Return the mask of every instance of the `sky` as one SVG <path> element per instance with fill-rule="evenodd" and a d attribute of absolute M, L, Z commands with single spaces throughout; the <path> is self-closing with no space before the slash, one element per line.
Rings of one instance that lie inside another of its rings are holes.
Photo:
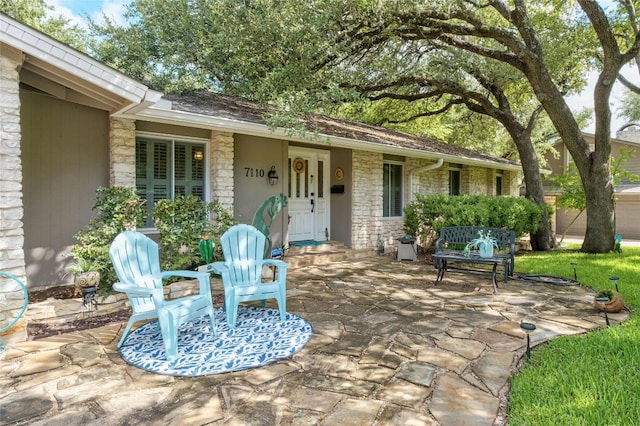
<path fill-rule="evenodd" d="M 125 21 L 123 16 L 126 9 L 125 5 L 131 2 L 127 0 L 47 0 L 47 3 L 54 7 L 54 14 L 63 16 L 77 23 L 82 26 L 84 25 L 84 16 L 88 15 L 97 22 L 101 22 L 103 14 L 111 19 L 118 24 L 123 24 Z M 568 104 L 573 111 L 577 111 L 586 107 L 593 108 L 593 90 L 597 77 L 597 73 L 591 73 L 588 77 L 589 84 L 583 92 L 566 98 Z M 616 83 L 610 98 L 610 102 L 612 110 L 612 121 L 611 126 L 612 132 L 612 136 L 615 136 L 615 132 L 627 122 L 617 117 L 617 110 L 622 98 L 624 92 L 621 83 Z M 638 72 L 630 68 L 626 68 L 622 71 L 628 78 L 637 81 L 638 77 Z M 595 129 L 593 121 L 590 125 L 582 130 L 589 133 L 594 133 Z"/>

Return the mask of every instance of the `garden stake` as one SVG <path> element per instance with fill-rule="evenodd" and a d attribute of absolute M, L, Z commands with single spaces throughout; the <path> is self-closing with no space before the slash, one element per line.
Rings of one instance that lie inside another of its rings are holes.
<path fill-rule="evenodd" d="M 596 298 L 596 301 L 601 303 L 604 304 L 610 300 L 608 297 L 599 297 L 601 298 Z M 605 307 L 604 312 L 607 328 L 610 324 L 607 312 Z"/>
<path fill-rule="evenodd" d="M 618 276 L 613 276 L 609 278 L 609 279 L 615 283 L 616 292 L 619 292 L 618 286 L 618 282 L 619 278 Z"/>
<path fill-rule="evenodd" d="M 574 274 L 574 280 L 577 281 L 578 281 L 577 277 L 577 273 L 576 269 L 577 263 L 573 262 L 570 264 L 573 266 Z"/>
<path fill-rule="evenodd" d="M 531 356 L 530 337 L 530 333 L 536 329 L 536 328 L 535 324 L 526 322 L 520 323 L 520 327 L 525 331 L 526 335 L 526 341 L 527 345 L 526 350 L 527 360 L 530 360 Z"/>

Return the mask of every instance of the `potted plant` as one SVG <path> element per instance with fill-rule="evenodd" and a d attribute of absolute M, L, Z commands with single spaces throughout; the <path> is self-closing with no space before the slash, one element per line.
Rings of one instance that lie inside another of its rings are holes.
<path fill-rule="evenodd" d="M 601 312 L 605 311 L 608 313 L 617 313 L 621 311 L 624 306 L 624 302 L 623 298 L 621 294 L 611 289 L 603 289 L 596 294 L 594 303 L 597 310 Z M 609 301 L 600 301 L 597 299 L 605 299 L 605 297 Z"/>
<path fill-rule="evenodd" d="M 75 255 L 75 262 L 70 265 L 68 269 L 74 274 L 74 283 L 76 287 L 84 291 L 90 288 L 94 291 L 97 290 L 100 280 L 100 271 L 102 268 L 102 263 L 96 259 L 91 259 L 85 258 Z"/>
<path fill-rule="evenodd" d="M 493 255 L 493 249 L 499 249 L 496 238 L 491 236 L 491 231 L 487 231 L 486 233 L 482 230 L 478 231 L 479 237 L 472 240 L 469 244 L 475 249 L 479 250 L 480 257 L 487 258 L 491 258 Z"/>

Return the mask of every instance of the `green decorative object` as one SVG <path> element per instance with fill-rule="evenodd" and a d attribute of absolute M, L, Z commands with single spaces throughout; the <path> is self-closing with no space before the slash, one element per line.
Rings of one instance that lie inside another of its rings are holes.
<path fill-rule="evenodd" d="M 286 196 L 282 193 L 279 195 L 270 197 L 262 203 L 262 204 L 258 209 L 253 217 L 252 226 L 256 228 L 264 234 L 266 239 L 264 254 L 264 259 L 268 259 L 271 258 L 272 242 L 270 231 L 270 227 L 272 224 L 274 219 L 283 208 L 287 206 L 288 200 Z"/>
<path fill-rule="evenodd" d="M 205 263 L 211 263 L 213 259 L 214 247 L 215 246 L 212 240 L 207 236 L 203 236 L 199 242 L 199 251 L 201 256 Z"/>
<path fill-rule="evenodd" d="M 479 237 L 472 240 L 469 244 L 475 249 L 479 250 L 480 257 L 485 258 L 490 258 L 493 256 L 493 252 L 494 248 L 498 249 L 497 239 L 491 236 L 491 230 L 484 232 L 481 230 L 478 231 Z"/>

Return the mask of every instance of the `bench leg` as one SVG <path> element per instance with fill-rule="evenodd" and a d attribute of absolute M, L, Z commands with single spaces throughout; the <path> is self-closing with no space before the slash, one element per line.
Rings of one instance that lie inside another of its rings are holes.
<path fill-rule="evenodd" d="M 494 262 L 493 264 L 492 275 L 493 293 L 496 294 L 497 294 L 497 289 L 498 287 L 496 279 L 497 262 Z"/>
<path fill-rule="evenodd" d="M 441 260 L 442 261 L 439 261 L 437 265 L 438 267 L 438 271 L 435 283 L 436 286 L 440 281 L 442 281 L 446 268 L 446 262 Z"/>

